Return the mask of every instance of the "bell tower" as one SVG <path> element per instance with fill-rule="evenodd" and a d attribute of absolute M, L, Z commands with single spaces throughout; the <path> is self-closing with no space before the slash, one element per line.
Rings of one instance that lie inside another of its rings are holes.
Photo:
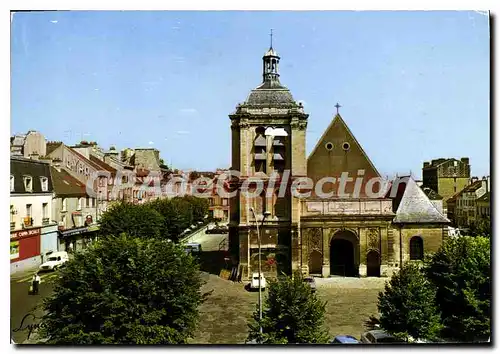
<path fill-rule="evenodd" d="M 302 104 L 296 103 L 289 89 L 280 83 L 279 65 L 280 57 L 273 47 L 271 38 L 271 46 L 263 56 L 262 83 L 252 90 L 245 101 L 237 105 L 236 110 L 229 116 L 231 123 L 232 155 L 232 171 L 238 171 L 240 177 L 232 179 L 231 186 L 235 194 L 230 200 L 229 246 L 234 265 L 242 279 L 248 279 L 253 273 L 258 271 L 258 239 L 256 223 L 260 225 L 262 270 L 266 276 L 274 277 L 282 272 L 289 274 L 300 265 L 299 254 L 300 247 L 298 233 L 299 211 L 299 199 L 293 196 L 290 187 L 295 179 L 306 176 L 305 134 L 308 116 L 304 111 Z M 256 212 L 254 218 L 251 208 Z"/>

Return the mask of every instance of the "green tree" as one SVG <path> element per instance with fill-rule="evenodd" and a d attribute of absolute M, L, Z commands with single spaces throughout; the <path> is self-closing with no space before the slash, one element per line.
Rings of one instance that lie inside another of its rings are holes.
<path fill-rule="evenodd" d="M 117 236 L 124 232 L 132 237 L 159 237 L 163 235 L 164 218 L 148 204 L 134 205 L 134 204 L 122 202 L 114 205 L 107 211 L 103 215 L 100 221 L 100 236 L 107 237 L 111 235 Z"/>
<path fill-rule="evenodd" d="M 192 257 L 185 254 L 181 247 L 165 241 L 152 238 L 133 238 L 123 234 L 115 238 L 106 238 L 95 243 L 84 253 L 77 253 L 74 258 L 61 273 L 53 294 L 44 304 L 46 314 L 42 319 L 40 331 L 42 338 L 47 338 L 49 344 L 184 344 L 193 334 L 199 317 L 198 306 L 205 300 L 201 290 L 202 282 L 197 265 Z"/>
<path fill-rule="evenodd" d="M 425 268 L 426 275 L 437 288 L 436 302 L 441 311 L 441 317 L 444 325 L 443 336 L 447 338 L 464 341 L 486 340 L 490 335 L 491 309 L 491 286 L 490 239 L 483 237 L 466 237 L 449 238 L 443 245 L 440 250 L 430 257 Z"/>
<path fill-rule="evenodd" d="M 382 327 L 390 333 L 399 338 L 404 340 L 408 340 L 410 336 L 416 339 L 434 339 L 438 337 L 442 326 L 440 322 L 440 317 L 435 302 L 436 291 L 433 285 L 425 276 L 418 265 L 414 263 L 408 263 L 403 266 L 399 272 L 392 276 L 391 280 L 385 285 L 385 290 L 379 293 L 378 300 L 378 308 L 380 315 L 380 323 Z"/>
<path fill-rule="evenodd" d="M 262 323 L 263 333 L 261 337 L 259 327 L 259 311 L 258 306 L 254 313 L 253 318 L 249 324 L 249 333 L 248 340 L 257 340 L 262 343 L 269 344 L 308 343 L 327 343 L 329 339 L 328 331 L 324 328 L 325 303 L 319 300 L 308 285 L 304 283 L 300 272 L 296 272 L 293 278 L 284 275 L 276 281 L 270 281 L 268 285 L 268 295 L 263 305 L 263 314 Z"/>

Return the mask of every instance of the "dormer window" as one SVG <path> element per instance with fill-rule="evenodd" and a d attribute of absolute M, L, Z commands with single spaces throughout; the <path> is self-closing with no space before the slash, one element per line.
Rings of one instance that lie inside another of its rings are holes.
<path fill-rule="evenodd" d="M 48 190 L 48 178 L 46 177 L 40 177 L 41 186 L 41 190 L 44 192 L 47 192 Z"/>
<path fill-rule="evenodd" d="M 14 177 L 12 174 L 10 177 L 10 191 L 13 192 L 14 192 L 15 189 L 14 184 Z"/>
<path fill-rule="evenodd" d="M 25 191 L 27 192 L 31 192 L 33 191 L 33 187 L 32 178 L 31 176 L 24 176 L 23 180 L 24 182 Z"/>

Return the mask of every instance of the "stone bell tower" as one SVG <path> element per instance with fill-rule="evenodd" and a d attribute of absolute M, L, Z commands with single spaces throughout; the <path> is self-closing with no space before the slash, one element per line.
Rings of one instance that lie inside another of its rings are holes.
<path fill-rule="evenodd" d="M 240 177 L 232 180 L 232 190 L 237 190 L 236 195 L 230 199 L 229 247 L 237 273 L 243 279 L 248 279 L 253 273 L 258 271 L 258 240 L 255 222 L 259 223 L 262 253 L 262 270 L 265 275 L 273 277 L 282 272 L 289 274 L 299 267 L 299 251 L 300 247 L 298 232 L 299 214 L 299 199 L 293 196 L 289 188 L 296 178 L 306 176 L 306 166 L 305 137 L 308 115 L 304 111 L 302 104 L 295 102 L 288 88 L 281 84 L 279 70 L 280 57 L 273 48 L 271 40 L 271 46 L 263 57 L 263 82 L 251 92 L 243 103 L 237 105 L 235 113 L 230 114 L 232 141 L 232 171 L 239 171 Z M 249 209 L 254 208 L 257 222 Z M 271 213 L 263 222 L 264 213 Z"/>

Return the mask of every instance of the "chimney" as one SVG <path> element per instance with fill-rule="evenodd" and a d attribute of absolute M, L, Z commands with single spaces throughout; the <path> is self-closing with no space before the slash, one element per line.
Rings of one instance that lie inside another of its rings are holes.
<path fill-rule="evenodd" d="M 431 167 L 430 166 L 430 162 L 424 162 L 423 164 L 423 168 Z"/>

